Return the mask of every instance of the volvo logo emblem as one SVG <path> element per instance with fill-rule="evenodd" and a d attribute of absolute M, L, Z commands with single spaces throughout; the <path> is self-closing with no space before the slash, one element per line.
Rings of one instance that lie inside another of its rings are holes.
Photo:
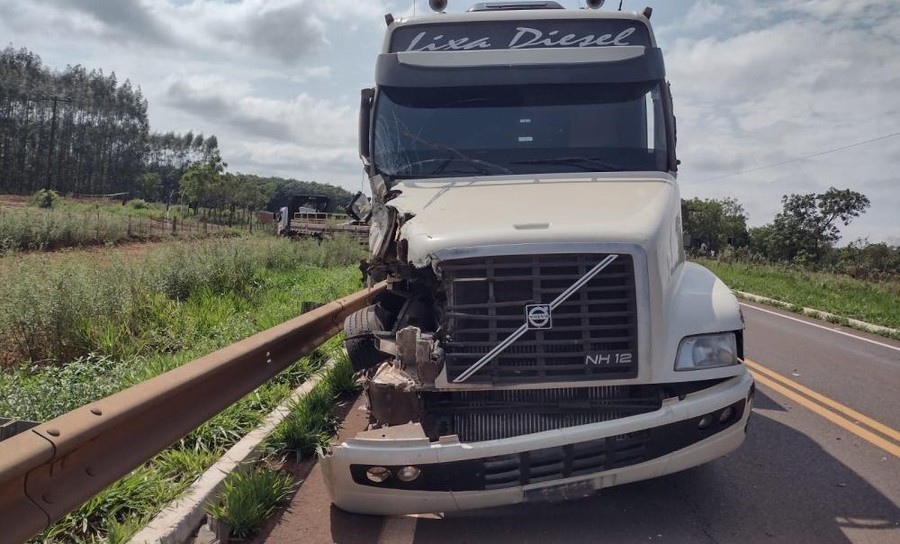
<path fill-rule="evenodd" d="M 552 318 L 550 304 L 533 304 L 526 306 L 526 321 L 528 329 L 552 329 Z"/>

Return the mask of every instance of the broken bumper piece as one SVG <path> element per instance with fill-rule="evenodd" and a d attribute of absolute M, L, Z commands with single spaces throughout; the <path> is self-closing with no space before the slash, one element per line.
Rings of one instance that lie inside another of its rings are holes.
<path fill-rule="evenodd" d="M 364 432 L 331 449 L 322 459 L 323 472 L 333 504 L 349 512 L 385 515 L 440 512 L 513 504 L 528 501 L 554 501 L 586 497 L 604 488 L 674 473 L 715 459 L 736 449 L 743 441 L 752 402 L 753 380 L 747 373 L 681 399 L 668 399 L 658 411 L 605 422 L 554 430 L 505 439 L 461 444 L 454 435 L 431 443 L 417 423 Z"/>

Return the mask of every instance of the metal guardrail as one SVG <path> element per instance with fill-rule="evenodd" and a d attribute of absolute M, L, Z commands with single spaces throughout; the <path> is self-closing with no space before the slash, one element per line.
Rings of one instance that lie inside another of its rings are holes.
<path fill-rule="evenodd" d="M 0 445 L 0 543 L 21 542 L 36 534 L 233 403 L 336 334 L 346 316 L 368 305 L 372 299 L 387 287 L 382 283 L 315 309 L 294 319 L 115 394 L 72 411 L 10 438 Z"/>

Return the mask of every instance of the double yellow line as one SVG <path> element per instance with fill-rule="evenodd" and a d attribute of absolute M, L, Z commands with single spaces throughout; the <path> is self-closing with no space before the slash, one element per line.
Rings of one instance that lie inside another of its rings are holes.
<path fill-rule="evenodd" d="M 744 362 L 758 383 L 785 396 L 835 424 L 889 453 L 900 458 L 900 432 L 895 430 L 852 409 L 795 382 L 753 361 L 745 359 Z"/>

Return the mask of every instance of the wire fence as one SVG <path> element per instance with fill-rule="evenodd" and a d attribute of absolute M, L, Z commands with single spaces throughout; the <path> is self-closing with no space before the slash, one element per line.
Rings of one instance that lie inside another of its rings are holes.
<path fill-rule="evenodd" d="M 227 226 L 198 219 L 179 217 L 156 217 L 100 212 L 85 213 L 53 210 L 38 210 L 18 208 L 0 208 L 0 251 L 21 251 L 50 250 L 62 248 L 121 243 L 131 241 L 147 241 L 180 238 L 195 238 L 234 235 L 244 232 L 253 232 L 263 228 L 256 217 L 248 217 L 247 221 Z"/>

